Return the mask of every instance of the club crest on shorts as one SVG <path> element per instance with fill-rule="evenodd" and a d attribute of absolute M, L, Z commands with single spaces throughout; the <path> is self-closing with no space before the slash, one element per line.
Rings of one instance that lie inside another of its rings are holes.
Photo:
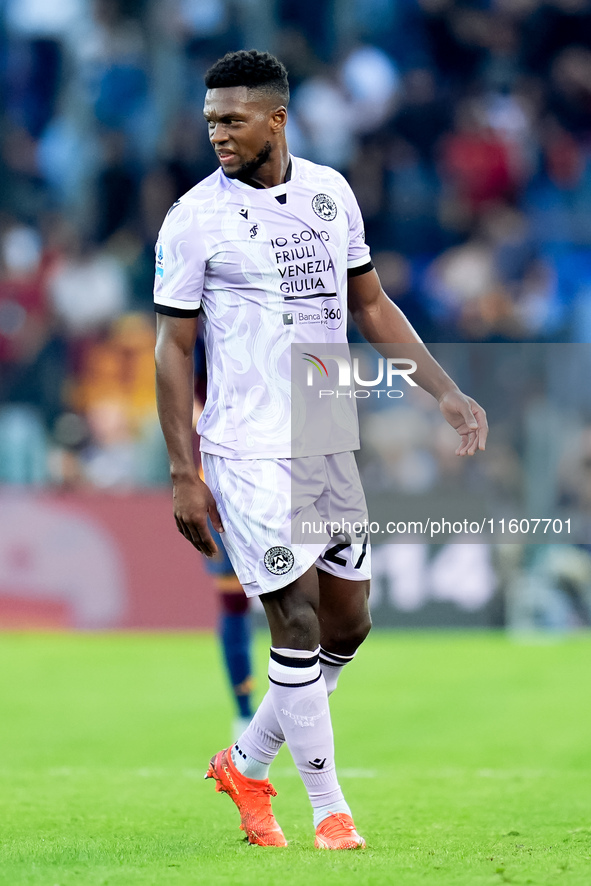
<path fill-rule="evenodd" d="M 312 201 L 312 207 L 315 213 L 322 219 L 326 221 L 333 220 L 337 214 L 337 206 L 334 200 L 326 194 L 320 193 L 315 196 Z"/>
<path fill-rule="evenodd" d="M 291 550 L 282 546 L 276 546 L 269 549 L 264 556 L 264 563 L 268 571 L 275 575 L 283 575 L 290 571 L 294 564 L 294 556 Z"/>

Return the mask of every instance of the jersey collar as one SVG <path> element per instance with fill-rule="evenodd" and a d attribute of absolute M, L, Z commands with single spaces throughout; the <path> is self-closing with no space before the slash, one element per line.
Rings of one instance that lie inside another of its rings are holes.
<path fill-rule="evenodd" d="M 249 191 L 263 191 L 275 197 L 285 194 L 287 190 L 287 184 L 294 178 L 296 170 L 293 157 L 290 153 L 290 157 L 286 173 L 285 181 L 277 185 L 270 188 L 265 188 L 255 184 L 250 184 L 234 178 L 230 178 L 221 170 L 223 175 L 230 184 Z"/>

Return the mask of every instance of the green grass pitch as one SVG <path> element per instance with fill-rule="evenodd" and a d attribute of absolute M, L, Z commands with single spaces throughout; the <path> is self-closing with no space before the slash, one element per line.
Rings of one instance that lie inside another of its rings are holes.
<path fill-rule="evenodd" d="M 271 774 L 279 795 L 273 805 L 290 843 L 286 850 L 252 848 L 241 842 L 237 813 L 231 801 L 201 779 L 211 754 L 228 743 L 231 710 L 214 637 L 199 635 L 5 635 L 0 638 L 0 885 L 8 886 L 182 886 L 186 884 L 236 884 L 240 886 L 342 886 L 370 884 L 484 886 L 509 883 L 542 886 L 591 886 L 591 639 L 582 635 L 544 643 L 518 644 L 501 635 L 375 633 L 344 676 L 331 703 L 342 784 L 368 851 L 334 853 L 314 851 L 310 809 L 305 792 L 284 749 Z M 256 643 L 261 687 L 265 682 L 266 637 Z"/>

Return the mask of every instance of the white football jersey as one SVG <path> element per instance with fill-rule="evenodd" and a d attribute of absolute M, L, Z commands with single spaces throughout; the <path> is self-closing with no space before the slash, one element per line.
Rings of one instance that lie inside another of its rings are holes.
<path fill-rule="evenodd" d="M 336 170 L 292 157 L 290 180 L 273 188 L 257 188 L 226 176 L 220 169 L 191 189 L 169 210 L 156 243 L 155 311 L 176 317 L 202 316 L 207 365 L 207 401 L 198 425 L 202 451 L 231 458 L 291 458 L 291 344 L 346 343 L 348 275 L 372 269 L 359 208 L 349 184 Z M 358 448 L 357 422 L 345 440 L 341 434 L 334 443 L 324 442 L 318 455 Z"/>

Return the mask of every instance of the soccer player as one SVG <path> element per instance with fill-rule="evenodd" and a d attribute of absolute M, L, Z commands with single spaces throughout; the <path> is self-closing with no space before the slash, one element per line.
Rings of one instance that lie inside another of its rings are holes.
<path fill-rule="evenodd" d="M 269 767 L 285 741 L 312 802 L 317 848 L 335 850 L 365 848 L 337 779 L 328 696 L 369 631 L 370 552 L 366 540 L 335 546 L 328 537 L 323 544 L 291 544 L 290 479 L 296 475 L 309 496 L 308 512 L 330 518 L 336 501 L 346 499 L 352 521 L 364 518 L 365 504 L 352 452 L 326 446 L 322 453 L 292 460 L 290 436 L 290 344 L 295 343 L 345 343 L 347 306 L 364 337 L 378 348 L 389 343 L 410 344 L 419 367 L 412 378 L 438 400 L 442 414 L 460 435 L 457 455 L 472 455 L 486 444 L 487 424 L 483 408 L 461 392 L 429 353 L 403 315 L 383 291 L 364 240 L 362 217 L 351 189 L 340 173 L 290 155 L 285 136 L 289 90 L 286 70 L 273 56 L 253 50 L 227 54 L 207 71 L 204 115 L 221 168 L 189 191 L 169 210 L 156 247 L 155 310 L 159 313 L 156 355 L 159 414 L 170 457 L 175 519 L 180 532 L 200 551 L 210 557 L 217 551 L 206 518 L 223 537 L 231 562 L 248 596 L 260 596 L 270 628 L 269 688 L 247 729 L 231 747 L 214 754 L 207 773 L 239 808 L 242 828 L 252 845 L 286 846 L 286 839 L 272 812 Z M 208 371 L 207 401 L 199 423 L 205 483 L 198 478 L 191 451 L 192 357 L 199 313 L 203 319 Z M 299 314 L 315 306 L 320 315 L 327 301 L 332 323 L 298 323 Z"/>

